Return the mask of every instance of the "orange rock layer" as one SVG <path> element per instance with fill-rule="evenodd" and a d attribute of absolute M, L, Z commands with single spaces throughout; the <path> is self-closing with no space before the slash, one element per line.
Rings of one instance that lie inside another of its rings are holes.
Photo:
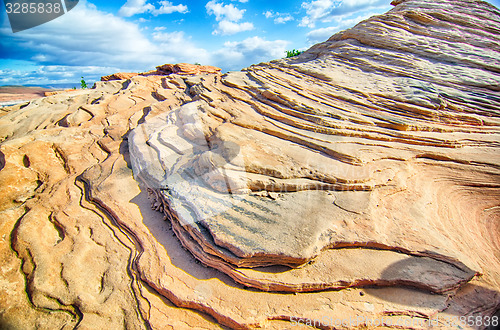
<path fill-rule="evenodd" d="M 95 88 L 55 95 L 2 109 L 0 113 L 0 249 L 0 324 L 3 329 L 59 328 L 166 329 L 282 329 L 314 327 L 324 329 L 406 328 L 411 329 L 484 329 L 500 307 L 500 32 L 500 11 L 486 2 L 470 0 L 445 1 L 397 0 L 389 13 L 368 19 L 293 58 L 273 61 L 222 75 L 217 69 L 180 65 L 161 66 L 155 71 L 122 79 L 97 82 Z"/>
<path fill-rule="evenodd" d="M 196 65 L 185 63 L 179 63 L 177 64 L 166 64 L 156 67 L 156 70 L 149 71 L 144 73 L 117 73 L 101 77 L 101 81 L 120 80 L 129 79 L 137 75 L 147 76 L 150 75 L 168 75 L 173 74 L 186 75 L 190 75 L 211 74 L 220 73 L 221 69 L 217 67 L 211 66 Z"/>

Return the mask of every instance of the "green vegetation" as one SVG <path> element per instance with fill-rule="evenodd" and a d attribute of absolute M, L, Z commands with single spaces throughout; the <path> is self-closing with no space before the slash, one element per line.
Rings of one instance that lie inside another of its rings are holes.
<path fill-rule="evenodd" d="M 200 63 L 196 62 L 195 65 L 202 65 Z"/>
<path fill-rule="evenodd" d="M 82 78 L 80 82 L 81 83 L 81 87 L 82 89 L 86 89 L 89 88 L 85 80 L 84 79 L 83 75 L 81 78 Z"/>
<path fill-rule="evenodd" d="M 285 51 L 286 55 L 286 58 L 288 58 L 300 55 L 300 54 L 304 52 L 303 51 L 299 51 L 299 50 L 294 49 L 290 51 L 290 50 Z"/>

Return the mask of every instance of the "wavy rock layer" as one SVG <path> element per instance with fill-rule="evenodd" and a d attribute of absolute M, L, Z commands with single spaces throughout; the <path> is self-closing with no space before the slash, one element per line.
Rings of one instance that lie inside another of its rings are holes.
<path fill-rule="evenodd" d="M 148 120 L 132 132 L 129 139 L 134 173 L 150 188 L 155 189 L 183 245 L 205 263 L 221 270 L 243 284 L 266 290 L 303 291 L 348 287 L 361 283 L 384 285 L 398 283 L 429 288 L 425 280 L 432 272 L 440 292 L 455 288 L 475 275 L 470 267 L 480 269 L 467 255 L 462 238 L 445 235 L 456 227 L 465 229 L 478 219 L 476 214 L 495 207 L 499 196 L 498 165 L 498 129 L 498 63 L 490 59 L 499 53 L 469 49 L 498 41 L 498 35 L 480 25 L 479 19 L 498 18 L 486 6 L 472 3 L 476 11 L 462 13 L 478 24 L 476 30 L 463 23 L 460 42 L 440 39 L 438 30 L 451 27 L 448 21 L 438 20 L 444 9 L 433 6 L 415 13 L 416 4 L 408 1 L 387 15 L 372 19 L 315 46 L 298 58 L 257 65 L 238 73 L 226 74 L 221 80 L 203 79 L 195 85 L 198 101 L 189 103 L 176 110 Z M 352 257 L 352 265 L 364 265 L 357 274 L 336 274 L 337 264 L 326 261 L 331 259 L 350 266 L 350 253 L 331 249 L 358 247 L 361 260 L 388 259 L 389 252 L 375 252 L 366 248 L 386 250 L 415 256 L 407 263 L 423 266 L 422 275 L 411 274 L 414 283 L 408 278 L 386 278 L 366 275 L 377 267 Z M 469 181 L 474 181 L 473 187 L 490 191 L 487 204 L 468 201 L 468 209 L 456 213 L 459 203 L 434 195 L 441 189 L 451 189 L 450 194 L 462 194 L 471 189 Z M 277 273 L 268 269 L 249 271 L 241 267 L 261 267 L 276 265 L 304 268 Z M 303 266 L 314 258 L 326 267 Z M 427 33 L 418 34 L 423 22 Z M 422 180 L 429 181 L 428 185 L 417 184 Z M 413 68 L 410 75 L 402 68 Z M 485 250 L 491 256 L 498 252 Z M 424 265 L 430 259 L 436 264 Z M 498 212 L 492 219 L 498 221 Z"/>
<path fill-rule="evenodd" d="M 445 330 L 461 316 L 490 317 L 500 306 L 500 152 L 500 37 L 500 11 L 482 1 L 395 1 L 395 8 L 386 14 L 369 19 L 294 58 L 256 65 L 239 72 L 222 75 L 216 71 L 195 76 L 174 73 L 138 75 L 127 80 L 99 81 L 94 89 L 59 94 L 1 110 L 0 117 L 0 165 L 1 258 L 0 323 L 6 328 L 176 328 L 289 328 L 299 319 L 316 319 L 317 328 L 361 328 L 376 325 L 426 329 L 425 319 Z M 482 328 L 473 324 L 462 324 L 462 328 Z"/>

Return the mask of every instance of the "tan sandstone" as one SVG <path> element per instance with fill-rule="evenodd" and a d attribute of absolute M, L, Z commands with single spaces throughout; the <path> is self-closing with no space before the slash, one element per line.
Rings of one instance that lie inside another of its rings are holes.
<path fill-rule="evenodd" d="M 169 65 L 157 67 L 160 74 L 135 75 L 126 79 L 97 82 L 95 88 L 54 95 L 0 111 L 0 259 L 0 322 L 3 327 L 18 329 L 52 328 L 201 329 L 287 329 L 316 318 L 317 329 L 398 328 L 426 329 L 432 319 L 436 328 L 447 329 L 461 317 L 488 318 L 500 307 L 500 48 L 500 11 L 483 1 L 394 1 L 394 9 L 335 35 L 295 58 L 281 59 L 221 75 L 218 70 Z M 460 325 L 466 329 L 485 328 L 471 323 Z"/>

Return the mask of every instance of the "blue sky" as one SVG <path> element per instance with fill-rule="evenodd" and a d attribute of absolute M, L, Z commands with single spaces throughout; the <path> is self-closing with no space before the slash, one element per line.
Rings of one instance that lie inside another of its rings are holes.
<path fill-rule="evenodd" d="M 207 64 L 221 67 L 223 71 L 238 70 L 249 65 L 282 57 L 287 49 L 305 49 L 318 42 L 324 41 L 336 32 L 353 26 L 358 22 L 375 14 L 383 13 L 390 9 L 390 0 L 183 0 L 80 0 L 77 6 L 66 14 L 52 21 L 25 31 L 12 33 L 3 4 L 0 19 L 0 85 L 45 85 L 59 83 L 77 83 L 83 75 L 87 81 L 99 80 L 100 76 L 120 71 L 137 72 L 148 71 L 161 64 L 182 62 Z"/>

